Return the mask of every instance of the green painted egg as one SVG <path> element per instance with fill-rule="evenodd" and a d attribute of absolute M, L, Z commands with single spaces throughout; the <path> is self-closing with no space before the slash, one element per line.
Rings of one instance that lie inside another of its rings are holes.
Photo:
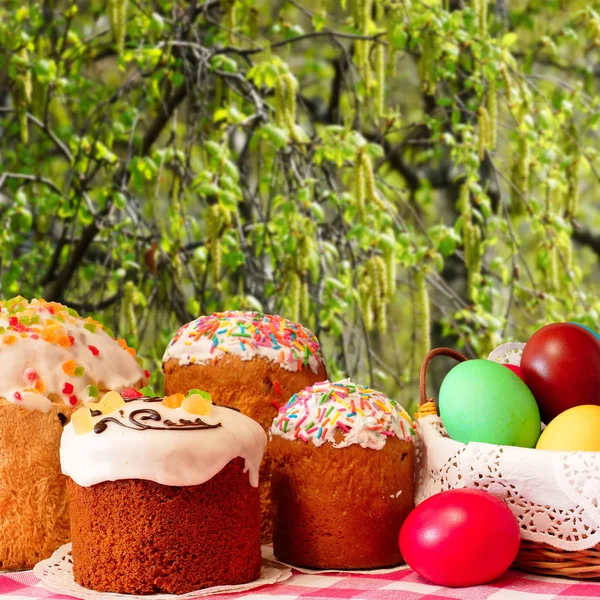
<path fill-rule="evenodd" d="M 501 364 L 486 360 L 469 360 L 455 366 L 443 380 L 439 395 L 439 408 L 442 421 L 449 435 L 453 439 L 464 443 L 475 442 L 534 448 L 541 432 L 541 422 L 539 408 L 532 393 L 524 382 L 513 372 Z"/>

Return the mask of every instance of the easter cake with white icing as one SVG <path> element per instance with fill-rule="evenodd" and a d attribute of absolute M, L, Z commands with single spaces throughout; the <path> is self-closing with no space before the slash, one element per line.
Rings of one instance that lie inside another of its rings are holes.
<path fill-rule="evenodd" d="M 346 379 L 335 383 L 325 381 L 314 385 L 293 396 L 280 410 L 270 428 L 272 459 L 272 497 L 274 508 L 274 552 L 276 557 L 286 563 L 303 567 L 327 569 L 370 569 L 397 565 L 403 561 L 398 548 L 398 536 L 401 525 L 413 507 L 414 433 L 409 415 L 397 403 L 380 393 Z"/>
<path fill-rule="evenodd" d="M 181 327 L 169 344 L 163 356 L 163 368 L 165 375 L 165 390 L 166 394 L 183 393 L 199 387 L 219 399 L 219 403 L 237 408 L 261 424 L 266 432 L 279 408 L 287 402 L 292 395 L 313 383 L 327 379 L 326 367 L 318 340 L 314 334 L 302 325 L 278 316 L 254 312 L 232 310 L 201 317 Z M 272 508 L 270 503 L 269 460 L 268 446 L 261 467 L 261 517 L 263 542 L 270 542 L 272 529 Z"/>
<path fill-rule="evenodd" d="M 176 394 L 166 397 L 148 397 L 129 392 L 123 396 L 111 391 L 99 401 L 79 409 L 64 430 L 61 445 L 61 466 L 66 476 L 70 502 L 73 567 L 75 582 L 95 591 L 135 594 L 165 593 L 180 594 L 208 587 L 246 583 L 259 578 L 261 565 L 260 532 L 260 511 L 258 487 L 259 468 L 267 437 L 259 424 L 232 408 L 213 404 L 208 394 L 194 389 L 187 396 Z"/>
<path fill-rule="evenodd" d="M 0 569 L 30 568 L 68 540 L 69 530 L 67 496 L 59 462 L 59 445 L 63 427 L 76 406 L 96 399 L 104 390 L 143 386 L 148 375 L 137 362 L 135 352 L 122 340 L 116 340 L 97 322 L 90 318 L 82 318 L 73 310 L 58 303 L 35 299 L 31 301 L 19 297 L 0 302 L 0 508 Z"/>

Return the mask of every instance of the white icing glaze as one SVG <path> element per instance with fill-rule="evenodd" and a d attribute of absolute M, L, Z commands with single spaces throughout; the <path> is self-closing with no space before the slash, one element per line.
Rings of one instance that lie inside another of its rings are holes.
<path fill-rule="evenodd" d="M 213 429 L 191 430 L 176 429 L 162 430 L 147 429 L 143 430 L 129 429 L 114 423 L 107 423 L 107 428 L 101 433 L 90 432 L 80 435 L 76 434 L 72 422 L 65 426 L 61 441 L 60 453 L 62 472 L 82 487 L 88 487 L 102 482 L 129 479 L 142 479 L 173 486 L 187 486 L 203 484 L 218 473 L 234 458 L 243 457 L 251 486 L 258 487 L 258 471 L 266 443 L 266 436 L 261 426 L 250 418 L 236 411 L 225 407 L 213 406 L 211 414 L 199 417 L 210 426 L 221 422 L 221 427 Z M 182 408 L 169 408 L 159 402 L 150 403 L 137 400 L 127 403 L 123 409 L 109 414 L 93 417 L 94 424 L 106 417 L 113 417 L 130 426 L 129 415 L 133 410 L 150 409 L 158 411 L 162 421 L 169 420 L 177 424 L 181 418 L 194 421 L 198 416 L 189 413 Z M 153 427 L 162 426 L 160 421 L 142 421 Z"/>
<path fill-rule="evenodd" d="M 293 440 L 299 439 L 305 442 L 311 441 L 317 447 L 328 441 L 337 449 L 358 443 L 361 447 L 379 450 L 384 447 L 387 437 L 394 436 L 402 440 L 410 441 L 414 433 L 410 418 L 404 409 L 381 393 L 353 383 L 349 378 L 335 383 L 322 382 L 306 388 L 301 392 L 293 396 L 286 405 L 281 408 L 270 429 L 270 434 Z M 341 435 L 341 441 L 335 441 Z"/>
<path fill-rule="evenodd" d="M 88 386 L 120 391 L 146 381 L 145 373 L 132 354 L 106 333 L 99 324 L 90 319 L 84 320 L 57 303 L 47 303 L 41 300 L 33 300 L 29 303 L 21 299 L 3 302 L 0 307 L 0 397 L 31 410 L 35 409 L 47 412 L 51 406 L 50 396 L 55 400 L 69 406 L 95 399 L 90 396 Z M 66 373 L 63 365 L 71 364 L 83 369 L 80 375 Z"/>
<path fill-rule="evenodd" d="M 205 364 L 217 360 L 228 353 L 238 356 L 244 361 L 251 360 L 257 356 L 276 362 L 284 369 L 295 372 L 307 366 L 316 374 L 324 363 L 318 340 L 315 335 L 303 326 L 277 316 L 252 312 L 228 311 L 207 316 L 203 316 L 181 327 L 169 344 L 163 356 L 163 364 L 173 358 L 177 359 L 180 365 Z"/>

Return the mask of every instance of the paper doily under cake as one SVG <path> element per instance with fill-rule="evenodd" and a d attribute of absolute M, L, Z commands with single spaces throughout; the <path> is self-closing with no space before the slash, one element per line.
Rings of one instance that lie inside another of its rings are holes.
<path fill-rule="evenodd" d="M 233 593 L 252 589 L 286 580 L 290 578 L 292 574 L 291 569 L 272 559 L 272 552 L 269 548 L 263 547 L 263 556 L 261 574 L 258 580 L 245 584 L 212 587 L 180 595 L 169 594 L 135 595 L 99 592 L 87 589 L 77 584 L 73 577 L 71 553 L 71 542 L 60 547 L 51 557 L 40 562 L 33 569 L 34 575 L 40 579 L 42 585 L 51 592 L 69 595 L 82 600 L 97 600 L 104 598 L 129 600 L 133 599 L 146 600 L 170 600 L 179 599 L 183 600 L 218 594 Z"/>
<path fill-rule="evenodd" d="M 360 570 L 350 569 L 314 569 L 296 566 L 285 563 L 277 559 L 274 555 L 272 547 L 263 547 L 263 559 L 266 559 L 284 567 L 288 567 L 303 574 L 319 574 L 330 573 L 374 575 L 387 574 L 410 568 L 405 564 L 399 565 L 394 567 L 375 569 L 364 569 Z"/>

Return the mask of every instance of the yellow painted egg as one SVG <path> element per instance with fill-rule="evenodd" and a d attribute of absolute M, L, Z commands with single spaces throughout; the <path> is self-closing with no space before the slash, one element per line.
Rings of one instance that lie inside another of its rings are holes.
<path fill-rule="evenodd" d="M 569 409 L 561 413 L 552 420 L 542 433 L 536 445 L 536 449 L 563 451 L 600 451 L 600 406 L 594 405 L 581 405 Z"/>

